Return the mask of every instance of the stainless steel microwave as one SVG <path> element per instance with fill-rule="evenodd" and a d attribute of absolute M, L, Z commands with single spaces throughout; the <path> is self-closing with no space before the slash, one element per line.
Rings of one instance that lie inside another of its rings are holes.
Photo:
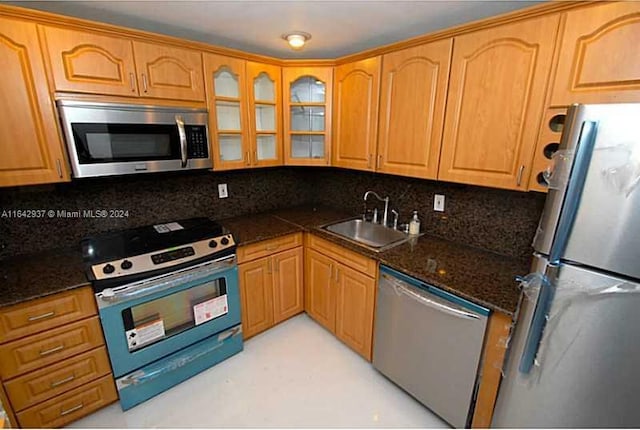
<path fill-rule="evenodd" d="M 67 145 L 74 177 L 78 178 L 156 172 L 176 171 L 212 168 L 212 163 L 210 155 L 207 125 L 207 110 L 199 109 L 103 103 L 91 103 L 83 101 L 57 100 L 57 105 Z"/>

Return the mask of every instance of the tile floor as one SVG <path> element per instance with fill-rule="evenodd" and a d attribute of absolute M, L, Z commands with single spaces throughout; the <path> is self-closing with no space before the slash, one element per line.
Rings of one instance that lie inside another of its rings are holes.
<path fill-rule="evenodd" d="M 367 362 L 310 319 L 303 314 L 249 340 L 241 353 L 126 412 L 116 403 L 72 424 L 76 428 L 114 427 L 121 428 L 179 427 L 394 427 L 450 428 L 447 424 L 380 374 Z"/>

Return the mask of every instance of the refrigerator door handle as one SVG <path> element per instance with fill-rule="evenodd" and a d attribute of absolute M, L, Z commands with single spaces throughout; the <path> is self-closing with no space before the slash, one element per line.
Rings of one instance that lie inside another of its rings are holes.
<path fill-rule="evenodd" d="M 557 266 L 549 265 L 545 274 L 538 274 L 541 278 L 540 283 L 540 289 L 528 333 L 519 365 L 519 371 L 524 374 L 529 374 L 534 364 L 547 320 L 547 316 L 554 294 L 554 287 L 551 283 L 550 278 L 554 280 L 557 272 Z"/>
<path fill-rule="evenodd" d="M 576 149 L 576 158 L 570 173 L 571 179 L 567 187 L 562 214 L 558 222 L 557 232 L 549 253 L 549 260 L 550 264 L 558 264 L 561 256 L 564 252 L 580 202 L 595 142 L 597 127 L 597 123 L 593 121 L 584 121 L 581 126 L 581 130 Z"/>

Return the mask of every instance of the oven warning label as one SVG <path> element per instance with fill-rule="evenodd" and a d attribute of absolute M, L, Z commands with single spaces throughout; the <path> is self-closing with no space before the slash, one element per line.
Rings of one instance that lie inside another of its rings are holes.
<path fill-rule="evenodd" d="M 125 333 L 129 350 L 134 350 L 152 342 L 165 336 L 165 331 L 163 321 L 161 320 L 155 320 L 138 326 L 131 330 L 127 330 Z"/>
<path fill-rule="evenodd" d="M 227 294 L 211 299 L 193 306 L 195 322 L 196 325 L 198 325 L 218 317 L 227 313 L 228 311 Z"/>

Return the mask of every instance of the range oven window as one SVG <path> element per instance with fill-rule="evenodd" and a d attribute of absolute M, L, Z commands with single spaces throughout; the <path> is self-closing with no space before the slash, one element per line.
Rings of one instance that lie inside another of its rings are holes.
<path fill-rule="evenodd" d="M 81 164 L 113 162 L 168 160 L 180 158 L 180 145 L 177 127 L 171 124 L 115 124 L 93 123 L 73 123 L 72 128 L 78 157 Z"/>
<path fill-rule="evenodd" d="M 224 315 L 228 313 L 227 294 L 227 287 L 225 278 L 221 278 L 172 294 L 122 310 L 122 315 L 129 351 L 134 351 L 175 335 Z"/>

